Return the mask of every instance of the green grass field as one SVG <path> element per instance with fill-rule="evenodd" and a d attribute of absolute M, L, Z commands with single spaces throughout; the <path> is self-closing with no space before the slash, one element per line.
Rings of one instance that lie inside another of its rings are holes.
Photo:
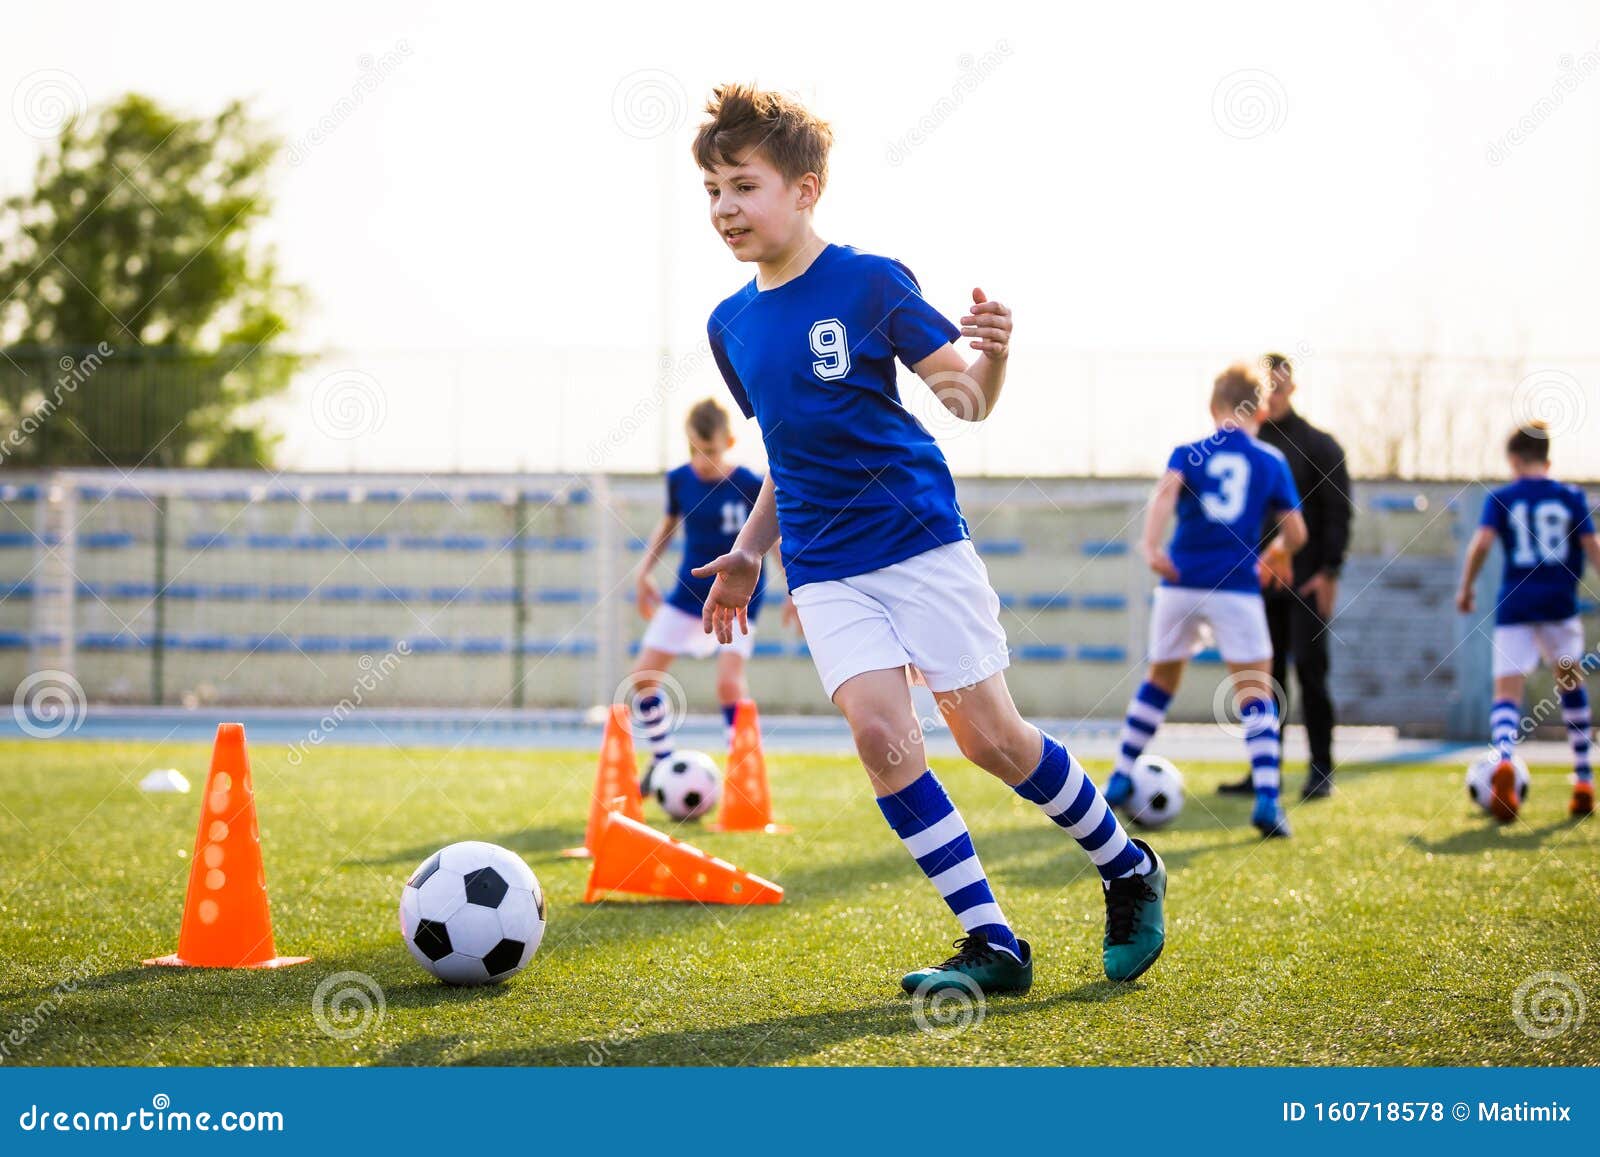
<path fill-rule="evenodd" d="M 313 955 L 314 962 L 277 973 L 145 970 L 137 960 L 174 949 L 200 795 L 144 796 L 133 785 L 149 769 L 176 765 L 199 787 L 210 753 L 200 746 L 57 741 L 0 744 L 0 961 L 0 1064 L 1598 1064 L 1600 1047 L 1600 821 L 1568 822 L 1565 770 L 1538 767 L 1524 819 L 1502 830 L 1471 811 L 1455 767 L 1349 768 L 1335 800 L 1294 810 L 1295 840 L 1263 844 L 1246 825 L 1247 802 L 1222 802 L 1211 789 L 1233 766 L 1188 766 L 1191 803 L 1176 827 L 1153 837 L 1171 867 L 1168 950 L 1156 969 L 1129 987 L 1104 982 L 1099 964 L 1102 905 L 1088 862 L 1062 833 L 975 769 L 951 762 L 937 765 L 967 818 L 1003 905 L 1037 952 L 1036 985 L 1027 997 L 992 999 L 980 1024 L 948 1037 L 920 1031 L 896 983 L 901 970 L 939 959 L 959 930 L 884 826 L 855 764 L 841 758 L 771 757 L 776 810 L 798 830 L 787 837 L 688 834 L 691 841 L 787 887 L 783 905 L 743 910 L 630 900 L 581 905 L 587 866 L 555 855 L 581 836 L 594 760 L 586 754 L 324 748 L 295 768 L 281 746 L 251 749 L 280 952 Z M 465 837 L 495 841 L 522 853 L 540 876 L 550 901 L 550 929 L 529 970 L 498 988 L 453 991 L 416 968 L 397 935 L 396 906 L 404 878 L 434 848 Z M 1587 1018 L 1550 1038 L 1527 1035 L 1513 1019 L 1513 991 L 1540 972 L 1566 974 L 1588 997 Z M 346 1040 L 323 1033 L 311 1008 L 317 983 L 339 971 L 367 973 L 382 987 L 385 1014 Z"/>

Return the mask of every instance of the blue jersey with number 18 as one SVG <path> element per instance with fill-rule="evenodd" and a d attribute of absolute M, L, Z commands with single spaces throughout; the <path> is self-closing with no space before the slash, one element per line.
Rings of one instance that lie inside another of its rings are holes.
<path fill-rule="evenodd" d="M 1504 554 L 1501 588 L 1496 608 L 1496 622 L 1501 625 L 1560 621 L 1578 614 L 1577 592 L 1584 561 L 1580 537 L 1595 532 L 1586 499 L 1580 488 L 1537 476 L 1521 478 L 1488 494 L 1479 524 L 1496 532 Z"/>
<path fill-rule="evenodd" d="M 1168 553 L 1180 576 L 1176 584 L 1163 579 L 1163 585 L 1252 593 L 1260 592 L 1256 563 L 1262 525 L 1268 513 L 1298 509 L 1301 500 L 1283 454 L 1238 428 L 1223 428 L 1204 440 L 1176 447 L 1166 467 L 1183 475 L 1183 484 L 1177 504 L 1177 525 Z"/>

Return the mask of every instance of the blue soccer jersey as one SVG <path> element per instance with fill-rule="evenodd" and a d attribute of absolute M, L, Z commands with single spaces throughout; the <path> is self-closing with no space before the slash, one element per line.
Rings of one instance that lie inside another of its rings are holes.
<path fill-rule="evenodd" d="M 844 578 L 880 569 L 968 536 L 948 465 L 933 437 L 902 404 L 896 384 L 896 359 L 910 367 L 956 339 L 960 330 L 925 300 L 913 275 L 900 262 L 830 244 L 801 276 L 768 291 L 759 291 L 754 280 L 714 309 L 707 330 L 716 362 L 740 410 L 760 424 L 775 486 L 784 565 L 791 590 L 812 582 Z"/>
<path fill-rule="evenodd" d="M 1525 477 L 1488 494 L 1479 524 L 1496 532 L 1503 552 L 1502 582 L 1496 608 L 1496 623 L 1503 625 L 1564 620 L 1578 614 L 1577 592 L 1584 562 L 1580 537 L 1595 532 L 1589 508 L 1582 490 L 1545 477 Z"/>
<path fill-rule="evenodd" d="M 745 467 L 735 467 L 726 477 L 710 481 L 702 480 L 687 463 L 667 474 L 666 513 L 681 519 L 685 540 L 677 581 L 666 601 L 675 607 L 698 617 L 715 578 L 694 576 L 689 572 L 730 550 L 756 501 L 763 478 Z M 747 612 L 749 619 L 755 620 L 763 600 L 766 578 L 763 568 Z"/>
<path fill-rule="evenodd" d="M 1268 513 L 1298 509 L 1301 500 L 1283 454 L 1241 429 L 1221 429 L 1206 439 L 1175 448 L 1166 467 L 1184 476 L 1177 506 L 1177 525 L 1168 553 L 1180 576 L 1176 585 L 1163 579 L 1163 585 L 1259 594 L 1260 586 L 1256 567 L 1261 529 Z"/>

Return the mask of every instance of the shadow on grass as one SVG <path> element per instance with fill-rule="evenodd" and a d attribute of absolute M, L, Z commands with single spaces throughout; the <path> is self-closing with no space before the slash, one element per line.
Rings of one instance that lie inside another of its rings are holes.
<path fill-rule="evenodd" d="M 1520 821 L 1503 827 L 1493 821 L 1485 821 L 1484 826 L 1457 832 L 1441 840 L 1430 841 L 1420 834 L 1407 837 L 1407 846 L 1426 853 L 1445 855 L 1473 855 L 1492 850 L 1529 850 L 1539 848 L 1552 835 L 1570 828 L 1570 821 L 1560 821 L 1533 828 Z"/>
<path fill-rule="evenodd" d="M 653 1014 L 647 1006 L 621 1018 L 615 1031 L 602 1038 L 555 1045 L 490 1050 L 454 1061 L 460 1065 L 605 1066 L 681 1064 L 736 1065 L 780 1063 L 812 1055 L 829 1047 L 871 1037 L 916 1038 L 924 1033 L 917 1023 L 911 998 L 866 1007 L 805 1014 L 713 1028 L 652 1032 L 641 1031 Z M 1104 1003 L 1140 991 L 1143 985 L 1101 981 L 1044 996 L 994 998 L 985 1005 L 985 1020 L 994 1020 L 1075 1003 Z M 381 1064 L 437 1063 L 445 1040 L 437 1038 L 404 1044 L 378 1059 Z M 974 1036 L 981 1036 L 981 1027 L 973 1027 Z"/>

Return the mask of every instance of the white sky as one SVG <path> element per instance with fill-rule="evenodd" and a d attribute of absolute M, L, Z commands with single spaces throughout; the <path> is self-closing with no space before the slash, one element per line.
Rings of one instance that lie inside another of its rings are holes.
<path fill-rule="evenodd" d="M 362 77 L 361 58 L 409 48 L 396 69 L 296 165 L 284 164 L 272 232 L 285 272 L 313 295 L 298 343 L 337 351 L 281 413 L 293 462 L 309 466 L 652 468 L 676 448 L 678 414 L 718 385 L 711 366 L 692 363 L 663 408 L 616 432 L 651 387 L 660 342 L 689 355 L 712 305 L 747 278 L 711 233 L 687 144 L 710 86 L 744 78 L 798 92 L 834 123 L 838 143 L 816 225 L 824 236 L 905 259 L 931 299 L 956 316 L 975 283 L 1014 306 L 1018 322 L 1011 386 L 993 425 L 951 452 L 961 468 L 1153 471 L 1165 455 L 1106 411 L 1126 404 L 1150 411 L 1149 438 L 1166 444 L 1204 432 L 1202 384 L 1224 359 L 1275 347 L 1304 353 L 1307 412 L 1336 427 L 1354 386 L 1328 369 L 1341 351 L 1429 350 L 1445 354 L 1519 356 L 1578 375 L 1581 437 L 1600 431 L 1599 359 L 1600 6 L 1590 2 L 1291 5 L 1272 3 L 802 5 L 470 5 L 392 3 L 280 3 L 246 17 L 211 3 L 29 4 L 9 12 L 0 61 L 0 192 L 25 190 L 40 143 L 19 123 L 18 102 L 46 69 L 93 104 L 134 88 L 196 113 L 243 95 L 289 140 L 303 140 Z M 315 379 L 335 370 L 365 374 L 382 392 L 382 427 L 357 440 L 332 439 L 308 415 Z M 1119 356 L 1099 360 L 1095 385 L 1066 351 L 1186 353 L 1121 390 Z M 628 89 L 659 98 L 659 136 L 625 110 Z M 945 117 L 934 110 L 988 55 L 993 65 Z M 940 123 L 897 164 L 892 152 L 929 115 Z M 1533 111 L 1566 76 L 1574 82 L 1553 110 Z M 1042 446 L 1039 430 L 1069 427 L 1057 446 Z M 1247 100 L 1243 111 L 1226 112 L 1229 85 Z M 1508 417 L 1487 415 L 1497 440 Z M 1529 116 L 1521 144 L 1505 140 Z"/>

